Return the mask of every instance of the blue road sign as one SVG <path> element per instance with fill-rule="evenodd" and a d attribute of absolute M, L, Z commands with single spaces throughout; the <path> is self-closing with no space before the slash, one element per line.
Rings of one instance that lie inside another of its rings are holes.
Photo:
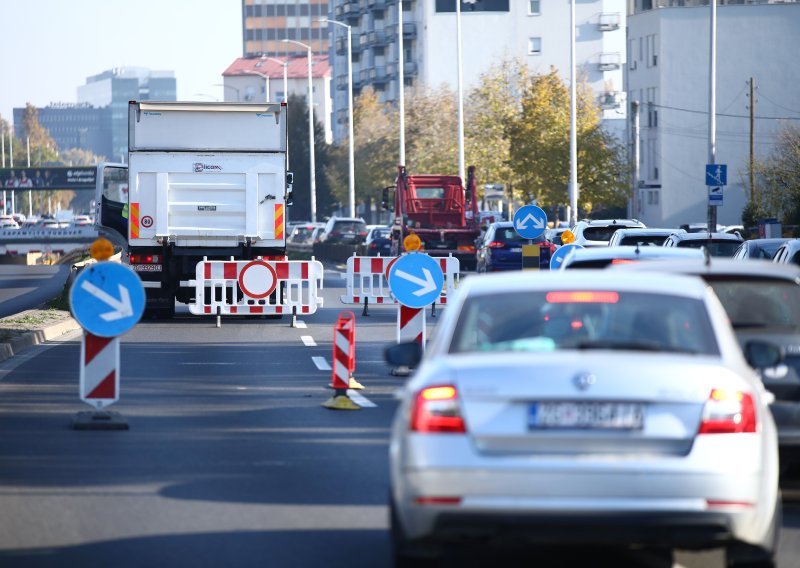
<path fill-rule="evenodd" d="M 523 238 L 528 239 L 533 239 L 539 236 L 546 230 L 547 224 L 547 220 L 546 213 L 539 207 L 532 205 L 526 205 L 516 211 L 513 219 L 515 231 Z"/>
<path fill-rule="evenodd" d="M 708 206 L 723 206 L 723 186 L 708 186 Z"/>
<path fill-rule="evenodd" d="M 727 185 L 727 164 L 706 164 L 706 186 L 723 186 Z"/>
<path fill-rule="evenodd" d="M 584 248 L 580 245 L 572 244 L 562 245 L 559 249 L 558 248 L 552 256 L 550 262 L 550 270 L 559 270 L 564 260 L 568 255 L 571 251 L 580 249 Z"/>
<path fill-rule="evenodd" d="M 76 320 L 87 332 L 100 337 L 115 337 L 123 334 L 132 329 L 142 316 L 145 304 L 145 293 L 140 279 L 136 273 L 126 266 L 113 262 L 98 262 L 83 270 L 72 285 L 69 298 L 72 312 Z"/>
<path fill-rule="evenodd" d="M 389 283 L 391 291 L 399 302 L 405 306 L 413 308 L 422 308 L 431 304 L 439 298 L 444 284 L 444 276 L 439 261 L 423 253 L 409 253 L 397 259 L 394 263 L 389 273 Z"/>

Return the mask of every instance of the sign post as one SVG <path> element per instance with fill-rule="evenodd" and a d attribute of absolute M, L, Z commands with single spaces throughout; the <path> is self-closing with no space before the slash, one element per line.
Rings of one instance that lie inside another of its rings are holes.
<path fill-rule="evenodd" d="M 96 410 L 79 412 L 73 422 L 73 428 L 81 430 L 117 429 L 128 429 L 128 423 L 117 413 L 104 410 L 119 399 L 120 366 L 119 361 L 119 336 L 133 328 L 143 314 L 145 302 L 144 290 L 138 275 L 128 267 L 115 262 L 104 262 L 113 252 L 113 247 L 104 239 L 99 239 L 92 245 L 91 252 L 99 262 L 89 266 L 81 272 L 72 285 L 69 296 L 71 310 L 75 318 L 84 330 L 81 347 L 80 374 L 80 398 Z"/>
<path fill-rule="evenodd" d="M 539 270 L 541 261 L 540 256 L 541 251 L 540 247 L 531 241 L 537 238 L 543 234 L 547 226 L 547 220 L 546 213 L 539 207 L 532 205 L 526 205 L 517 210 L 513 219 L 513 225 L 515 230 L 520 237 L 530 240 L 528 244 L 522 246 L 522 270 Z"/>

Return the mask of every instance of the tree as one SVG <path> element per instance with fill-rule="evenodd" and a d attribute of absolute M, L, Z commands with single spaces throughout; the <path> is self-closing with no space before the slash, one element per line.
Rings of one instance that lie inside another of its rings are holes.
<path fill-rule="evenodd" d="M 520 188 L 529 200 L 535 198 L 543 205 L 567 204 L 567 189 L 569 177 L 569 115 L 569 89 L 559 77 L 556 70 L 551 68 L 549 74 L 534 76 L 522 94 L 522 111 L 509 127 L 511 168 L 520 183 Z M 589 212 L 596 204 L 617 205 L 626 200 L 625 162 L 620 144 L 601 127 L 599 110 L 590 87 L 583 80 L 578 86 L 577 116 L 578 176 L 580 191 L 580 206 Z"/>
<path fill-rule="evenodd" d="M 434 89 L 421 87 L 414 89 L 406 99 L 405 115 L 407 168 L 411 175 L 416 173 L 458 175 L 458 129 L 457 102 L 455 93 L 445 86 Z"/>
<path fill-rule="evenodd" d="M 750 208 L 755 209 L 756 214 L 749 214 L 754 221 L 757 214 L 779 216 L 784 224 L 800 225 L 800 127 L 793 125 L 785 125 L 779 132 L 776 146 L 769 156 L 757 162 L 756 171 L 759 177 L 759 186 L 762 188 L 755 202 Z"/>

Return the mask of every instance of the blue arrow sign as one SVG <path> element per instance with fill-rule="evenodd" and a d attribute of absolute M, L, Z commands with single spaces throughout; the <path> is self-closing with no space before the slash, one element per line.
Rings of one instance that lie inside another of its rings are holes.
<path fill-rule="evenodd" d="M 412 308 L 423 308 L 433 303 L 440 296 L 444 282 L 444 276 L 438 260 L 422 253 L 409 253 L 399 258 L 394 263 L 389 273 L 389 283 L 391 291 L 399 303 Z"/>
<path fill-rule="evenodd" d="M 706 186 L 723 186 L 727 185 L 727 164 L 706 164 Z"/>
<path fill-rule="evenodd" d="M 562 245 L 559 249 L 558 248 L 552 256 L 550 262 L 550 270 L 559 270 L 564 260 L 568 255 L 568 254 L 574 250 L 578 250 L 584 248 L 580 245 L 572 244 Z"/>
<path fill-rule="evenodd" d="M 529 239 L 533 239 L 538 237 L 546 230 L 547 224 L 547 220 L 546 213 L 539 207 L 532 205 L 526 205 L 516 211 L 513 220 L 515 230 L 522 238 Z"/>
<path fill-rule="evenodd" d="M 69 298 L 73 315 L 84 330 L 99 337 L 115 337 L 123 334 L 132 329 L 142 316 L 145 304 L 145 293 L 140 279 L 136 273 L 126 266 L 113 262 L 99 262 L 83 270 L 71 286 Z"/>

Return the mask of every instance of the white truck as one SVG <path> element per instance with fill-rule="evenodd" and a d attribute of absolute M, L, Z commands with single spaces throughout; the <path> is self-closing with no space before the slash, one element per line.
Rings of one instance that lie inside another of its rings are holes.
<path fill-rule="evenodd" d="M 241 104 L 235 103 L 159 102 L 130 101 L 129 106 L 129 176 L 127 222 L 128 261 L 141 277 L 146 290 L 146 309 L 152 316 L 174 316 L 175 300 L 188 304 L 194 301 L 196 289 L 192 284 L 198 263 L 205 259 L 213 261 L 284 260 L 286 241 L 285 224 L 286 206 L 291 204 L 292 173 L 287 172 L 287 108 L 285 103 Z"/>

